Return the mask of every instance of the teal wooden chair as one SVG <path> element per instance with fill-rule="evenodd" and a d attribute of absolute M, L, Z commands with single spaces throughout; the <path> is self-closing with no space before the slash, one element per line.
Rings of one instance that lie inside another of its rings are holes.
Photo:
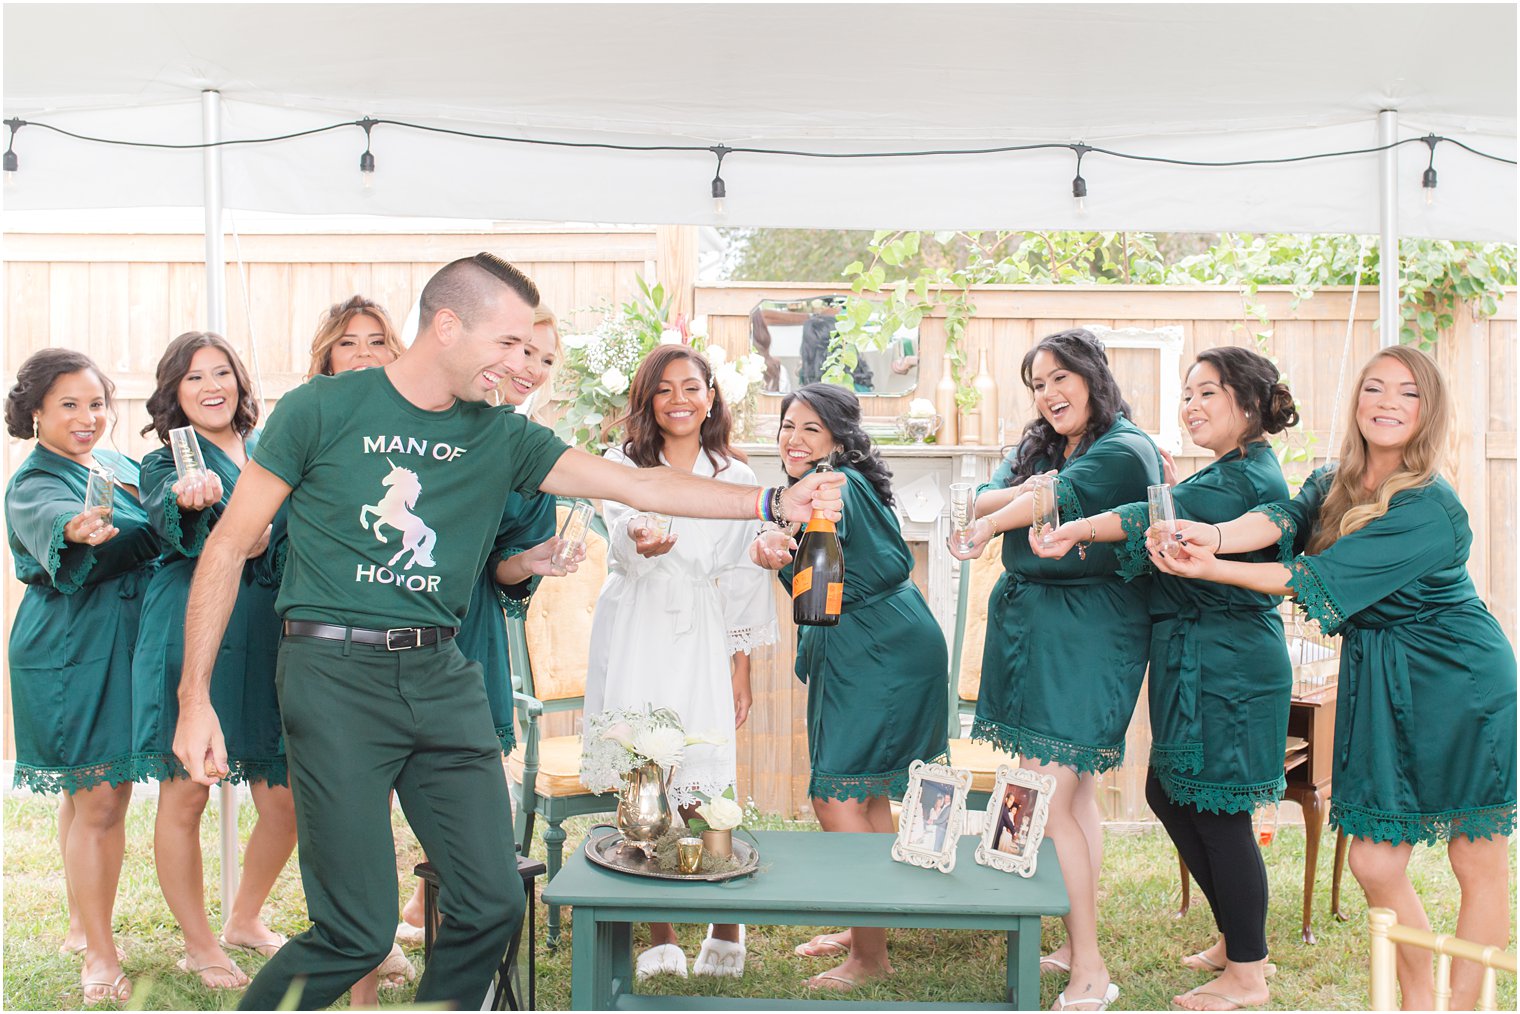
<path fill-rule="evenodd" d="M 580 783 L 581 735 L 544 735 L 545 717 L 582 711 L 591 620 L 597 597 L 606 574 L 607 533 L 598 514 L 587 542 L 587 559 L 574 574 L 542 581 L 526 620 L 508 616 L 509 652 L 519 730 L 518 745 L 507 760 L 508 775 L 518 790 L 514 831 L 525 854 L 530 849 L 535 822 L 542 821 L 541 835 L 547 851 L 547 877 L 551 881 L 562 865 L 566 834 L 561 823 L 570 817 L 615 811 L 614 793 L 593 794 Z M 560 907 L 549 906 L 546 943 L 556 947 L 560 937 Z M 561 518 L 572 501 L 560 500 Z"/>

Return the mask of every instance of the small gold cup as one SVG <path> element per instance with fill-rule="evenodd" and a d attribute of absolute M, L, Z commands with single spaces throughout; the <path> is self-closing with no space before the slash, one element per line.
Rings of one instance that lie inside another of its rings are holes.
<path fill-rule="evenodd" d="M 681 874 L 696 874 L 699 870 L 704 850 L 702 840 L 695 837 L 684 837 L 677 840 L 678 858 L 678 868 Z"/>

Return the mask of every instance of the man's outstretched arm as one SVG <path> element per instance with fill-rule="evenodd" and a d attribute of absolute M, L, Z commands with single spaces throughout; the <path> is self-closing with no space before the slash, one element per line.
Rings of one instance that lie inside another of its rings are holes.
<path fill-rule="evenodd" d="M 562 454 L 539 487 L 545 492 L 560 495 L 614 500 L 640 510 L 677 516 L 728 519 L 755 519 L 758 487 L 741 486 L 668 468 L 630 468 L 573 448 Z M 816 509 L 835 521 L 841 516 L 842 487 L 847 478 L 840 472 L 820 472 L 809 475 L 784 491 L 784 508 L 788 519 L 805 522 Z"/>
<path fill-rule="evenodd" d="M 195 568 L 187 606 L 182 672 L 178 691 L 179 715 L 173 746 L 175 754 L 197 784 L 212 785 L 227 772 L 226 748 L 219 722 L 210 701 L 209 685 L 220 645 L 236 600 L 240 575 L 250 551 L 261 538 L 292 487 L 254 461 L 247 462 L 228 505 L 206 541 Z"/>

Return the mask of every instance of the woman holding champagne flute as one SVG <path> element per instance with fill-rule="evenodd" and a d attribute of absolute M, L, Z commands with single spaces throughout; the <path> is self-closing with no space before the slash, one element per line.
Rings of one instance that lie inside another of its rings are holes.
<path fill-rule="evenodd" d="M 58 826 L 69 926 L 59 953 L 82 956 L 82 1006 L 126 1001 L 132 992 L 114 936 L 112 917 L 125 848 L 125 819 L 131 795 L 131 658 L 138 632 L 142 591 L 153 571 L 160 546 L 138 499 L 138 463 L 97 445 L 107 431 L 114 386 L 89 357 L 68 349 L 45 347 L 20 365 L 4 406 L 7 431 L 15 439 L 37 442 L 12 476 L 5 491 L 6 528 L 17 577 L 26 587 L 10 631 L 8 650 L 17 786 L 60 795 Z M 91 484 L 105 481 L 112 498 L 91 497 Z"/>
<path fill-rule="evenodd" d="M 248 782 L 259 817 L 248 841 L 238 885 L 218 937 L 211 929 L 205 903 L 200 826 L 210 789 L 192 781 L 173 753 L 189 588 L 201 549 L 222 513 L 258 439 L 259 410 L 246 370 L 229 343 L 211 332 L 187 332 L 171 341 L 157 365 L 156 388 L 146 402 L 151 421 L 143 433 L 153 432 L 163 444 L 142 459 L 142 487 L 148 516 L 163 545 L 160 566 L 145 594 L 142 627 L 133 664 L 134 776 L 160 781 L 153 854 L 162 892 L 184 935 L 186 954 L 177 966 L 212 989 L 242 988 L 249 980 L 225 951 L 235 948 L 270 957 L 286 940 L 263 922 L 260 910 L 297 842 L 293 801 L 288 785 L 275 678 L 280 625 L 275 609 L 284 518 L 280 513 L 244 565 L 239 589 L 210 685 L 224 724 L 231 783 Z M 201 467 L 180 476 L 175 458 L 187 460 L 187 451 Z M 170 439 L 185 441 L 177 451 Z"/>
<path fill-rule="evenodd" d="M 734 732 L 746 722 L 752 704 L 749 652 L 776 641 L 775 600 L 767 575 L 747 558 L 753 524 L 744 521 L 660 517 L 606 499 L 602 509 L 608 535 L 608 574 L 596 604 L 586 682 L 585 713 L 588 718 L 612 709 L 660 707 L 675 711 L 690 734 L 715 737 L 715 742 L 688 745 L 669 779 L 669 795 L 686 820 L 698 816 L 702 804 L 737 786 L 737 753 Z M 686 344 L 665 344 L 655 347 L 640 364 L 631 382 L 623 445 L 608 451 L 607 458 L 633 468 L 667 467 L 740 484 L 754 484 L 755 474 L 731 443 L 732 418 L 707 358 Z M 692 968 L 696 974 L 740 978 L 746 963 L 743 927 L 736 924 L 712 925 Z M 686 957 L 669 922 L 650 924 L 651 946 L 638 955 L 635 972 L 641 978 L 663 973 L 687 975 Z"/>
<path fill-rule="evenodd" d="M 889 796 L 905 790 L 912 761 L 943 762 L 947 753 L 948 653 L 941 629 L 911 577 L 914 556 L 903 540 L 893 506 L 890 472 L 861 425 L 859 398 L 842 387 L 822 383 L 804 386 L 783 398 L 779 442 L 783 468 L 794 483 L 832 457 L 846 476 L 845 515 L 836 528 L 846 565 L 839 625 L 800 628 L 795 673 L 808 684 L 807 713 L 811 775 L 808 792 L 824 831 L 893 833 Z M 859 983 L 892 974 L 885 929 L 857 927 L 843 933 L 816 937 L 795 949 L 802 956 L 848 955 L 842 965 L 809 979 L 811 988 L 847 991 Z M 780 572 L 781 582 L 793 591 L 792 554 L 798 547 L 787 531 L 762 531 L 751 552 L 757 563 Z M 786 519 L 794 528 L 805 519 Z"/>
<path fill-rule="evenodd" d="M 1382 349 L 1362 368 L 1339 460 L 1312 473 L 1296 496 L 1222 523 L 1179 522 L 1176 542 L 1153 529 L 1148 547 L 1155 567 L 1168 573 L 1271 595 L 1291 595 L 1325 632 L 1343 634 L 1332 772 L 1331 822 L 1351 836 L 1350 865 L 1371 906 L 1392 908 L 1401 924 L 1428 930 L 1427 916 L 1406 871 L 1415 844 L 1443 842 L 1462 894 L 1455 933 L 1466 940 L 1503 947 L 1510 935 L 1508 850 L 1516 813 L 1516 661 L 1511 645 L 1476 593 L 1466 568 L 1473 537 L 1465 510 L 1440 470 L 1445 463 L 1451 423 L 1448 385 L 1431 357 L 1407 345 Z M 1431 1009 L 1434 997 L 1429 953 L 1399 946 L 1398 973 L 1404 1009 Z M 1478 996 L 1481 968 L 1459 960 L 1451 970 L 1452 1009 L 1471 1008 Z M 1278 562 L 1251 562 L 1224 557 L 1277 546 Z"/>
<path fill-rule="evenodd" d="M 991 596 L 979 699 L 972 735 L 1020 757 L 1022 765 L 1055 778 L 1046 831 L 1056 847 L 1070 903 L 1067 943 L 1042 961 L 1042 969 L 1071 972 L 1056 1009 L 1104 1010 L 1119 997 L 1097 945 L 1096 892 L 1101 865 L 1102 827 L 1097 802 L 1097 775 L 1122 762 L 1125 735 L 1146 669 L 1150 630 L 1146 579 L 1128 583 L 1118 577 L 1115 550 L 1085 537 L 1077 559 L 1041 560 L 1022 533 L 1003 541 L 1005 570 Z M 1147 487 L 1162 481 L 1162 457 L 1151 440 L 1132 422 L 1101 343 L 1087 330 L 1059 332 L 1040 341 L 1023 359 L 1022 378 L 1038 410 L 1014 451 L 977 495 L 969 539 L 952 538 L 951 554 L 963 560 L 977 557 L 995 534 L 1035 523 L 1035 490 L 1048 491 L 1062 519 L 1084 519 L 1145 497 Z"/>
<path fill-rule="evenodd" d="M 1275 596 L 1209 582 L 1184 580 L 1163 573 L 1150 585 L 1150 718 L 1153 738 L 1145 795 L 1210 904 L 1221 937 L 1212 947 L 1182 960 L 1185 967 L 1220 973 L 1212 982 L 1173 999 L 1177 1007 L 1202 1010 L 1259 1005 L 1268 1001 L 1266 925 L 1268 890 L 1266 870 L 1252 827 L 1252 809 L 1279 800 L 1284 789 L 1283 762 L 1292 677 Z M 1287 499 L 1287 485 L 1265 434 L 1280 432 L 1298 420 L 1292 397 L 1270 360 L 1245 348 L 1227 346 L 1202 351 L 1185 376 L 1179 415 L 1193 442 L 1215 454 L 1213 461 L 1174 487 L 1151 486 L 1149 502 L 1135 501 L 1091 518 L 1068 521 L 1042 539 L 1031 529 L 1029 542 L 1035 556 L 1059 560 L 1084 539 L 1117 544 L 1119 573 L 1128 580 L 1152 571 L 1143 542 L 1151 525 L 1174 526 L 1177 519 L 1211 523 L 1228 521 L 1262 504 Z M 1272 559 L 1271 551 L 1263 549 L 1239 557 L 1256 563 Z"/>

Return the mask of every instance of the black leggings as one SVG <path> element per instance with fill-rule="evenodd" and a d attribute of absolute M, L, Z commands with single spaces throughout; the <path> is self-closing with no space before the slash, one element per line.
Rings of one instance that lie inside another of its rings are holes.
<path fill-rule="evenodd" d="M 1254 834 L 1251 813 L 1214 813 L 1170 801 L 1153 771 L 1148 771 L 1145 793 L 1148 804 L 1168 832 L 1178 852 L 1210 904 L 1218 930 L 1225 936 L 1227 959 L 1233 962 L 1257 962 L 1268 956 L 1265 933 L 1268 898 L 1268 885 L 1264 862 Z"/>

